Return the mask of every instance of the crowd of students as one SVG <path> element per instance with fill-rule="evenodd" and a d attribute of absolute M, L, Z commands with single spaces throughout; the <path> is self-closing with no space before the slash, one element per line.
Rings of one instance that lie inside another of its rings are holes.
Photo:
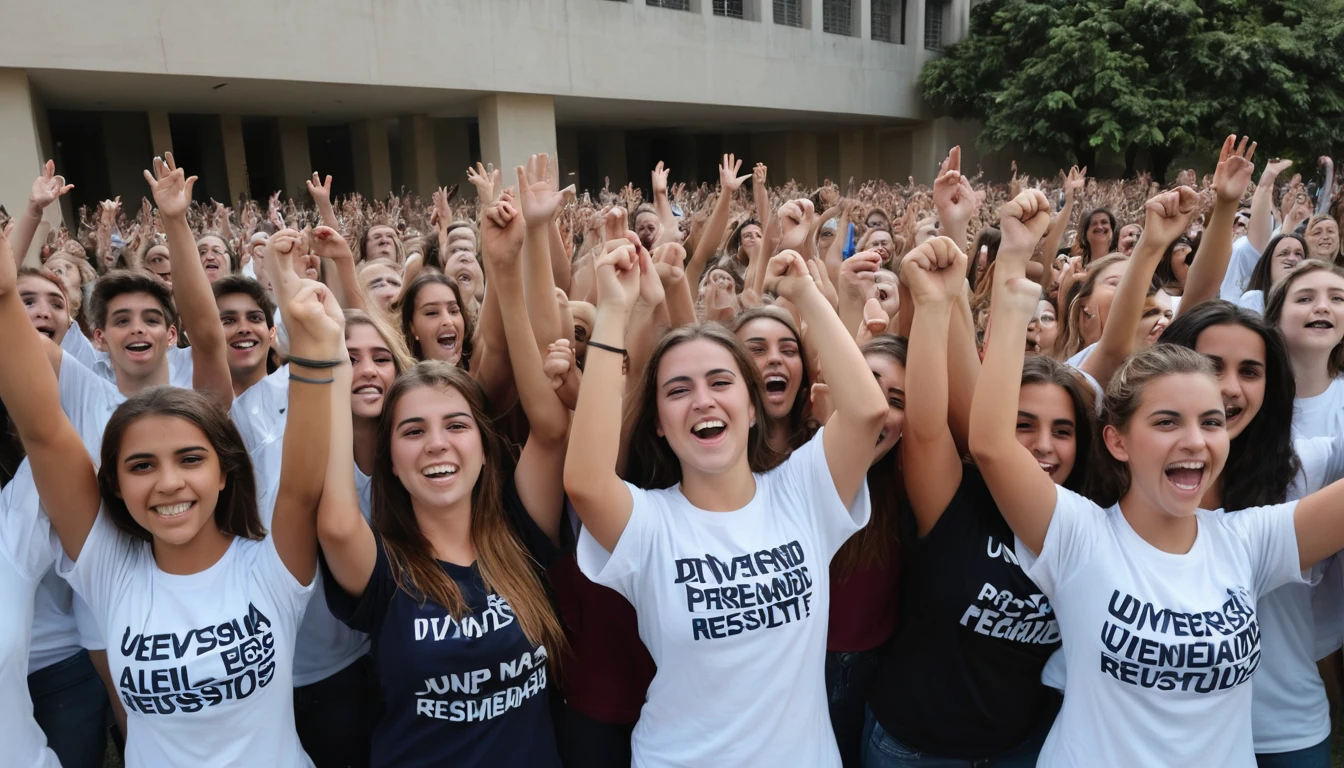
<path fill-rule="evenodd" d="M 0 736 L 9 766 L 101 766 L 109 728 L 128 766 L 1022 766 L 1133 765 L 1328 766 L 1331 705 L 1344 633 L 1344 346 L 1344 276 L 1332 173 L 1310 188 L 1271 160 L 1253 185 L 1255 143 L 1228 137 L 1211 178 L 1097 183 L 1076 167 L 1058 179 L 986 186 L 966 177 L 953 147 L 932 185 L 767 186 L 767 169 L 724 155 L 717 188 L 671 186 L 660 162 L 649 187 L 575 196 L 543 154 L 509 176 L 479 164 L 467 173 L 479 199 L 332 200 L 330 176 L 308 184 L 313 204 L 194 204 L 194 178 L 164 155 L 144 173 L 152 196 L 132 219 L 109 199 L 73 232 L 46 233 L 42 213 L 72 188 L 49 162 L 0 239 L 0 395 L 8 428 L 0 438 Z"/>

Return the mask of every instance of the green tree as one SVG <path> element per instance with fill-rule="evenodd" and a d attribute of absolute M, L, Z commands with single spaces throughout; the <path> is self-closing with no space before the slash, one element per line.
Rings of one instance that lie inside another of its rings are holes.
<path fill-rule="evenodd" d="M 973 7 L 969 35 L 925 66 L 919 80 L 924 97 L 943 113 L 982 122 L 981 147 L 989 151 L 1015 145 L 1030 153 L 1094 166 L 1097 151 L 1124 153 L 1131 174 L 1140 149 L 1149 151 L 1154 176 L 1163 177 L 1171 160 L 1180 152 L 1218 143 L 1232 131 L 1253 136 L 1267 152 L 1304 159 L 1344 147 L 1344 0 L 989 0 Z"/>

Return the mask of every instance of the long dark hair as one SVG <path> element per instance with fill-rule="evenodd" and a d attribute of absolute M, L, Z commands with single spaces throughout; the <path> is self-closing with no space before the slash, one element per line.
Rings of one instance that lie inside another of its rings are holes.
<path fill-rule="evenodd" d="M 1264 321 L 1270 327 L 1278 329 L 1288 292 L 1295 281 L 1304 275 L 1323 271 L 1344 279 L 1344 269 L 1334 263 L 1316 259 L 1308 259 L 1297 264 L 1287 276 L 1266 295 Z M 1344 339 L 1332 349 L 1327 362 L 1327 374 L 1332 379 L 1338 377 L 1344 368 Z"/>
<path fill-rule="evenodd" d="M 1116 251 L 1118 247 L 1119 235 L 1116 217 L 1106 208 L 1095 208 L 1084 216 L 1075 238 L 1076 249 L 1078 253 L 1083 256 L 1083 264 L 1088 265 L 1094 259 L 1098 259 Z M 1091 253 L 1091 247 L 1087 235 L 1093 218 L 1099 214 L 1105 215 L 1109 221 L 1111 233 L 1111 239 L 1106 253 L 1098 254 Z"/>
<path fill-rule="evenodd" d="M 1166 249 L 1161 260 L 1156 267 L 1152 283 L 1156 287 L 1164 290 L 1169 286 L 1175 286 L 1183 290 L 1183 283 L 1177 280 L 1171 262 L 1172 258 L 1177 247 L 1184 245 L 1190 248 L 1184 259 L 1186 266 L 1192 265 L 1198 246 L 1198 242 L 1183 235 L 1174 240 Z"/>
<path fill-rule="evenodd" d="M 412 328 L 418 295 L 425 287 L 431 284 L 445 285 L 451 289 L 463 318 L 463 337 L 460 341 L 462 352 L 459 365 L 468 370 L 473 346 L 473 323 L 456 281 L 439 272 L 426 270 L 418 274 L 406 289 L 400 309 L 402 330 L 405 341 L 413 356 L 418 359 L 424 359 L 424 355 L 419 341 L 415 338 Z"/>
<path fill-rule="evenodd" d="M 481 472 L 472 490 L 470 535 L 477 554 L 476 566 L 486 590 L 506 598 L 530 642 L 545 646 L 553 659 L 565 645 L 563 630 L 546 594 L 534 561 L 522 544 L 505 511 L 505 463 L 511 456 L 486 407 L 485 394 L 464 370 L 442 361 L 424 361 L 398 377 L 387 393 L 378 428 L 371 492 L 373 528 L 381 538 L 397 588 L 421 601 L 438 604 L 459 620 L 470 611 L 457 584 L 441 567 L 417 522 L 410 494 L 393 471 L 392 446 L 397 402 L 409 392 L 422 388 L 458 391 L 467 402 L 481 439 L 484 460 Z"/>
<path fill-rule="evenodd" d="M 1085 487 L 1089 474 L 1089 453 L 1093 445 L 1094 404 L 1090 395 L 1090 387 L 1084 384 L 1076 370 L 1065 364 L 1044 355 L 1031 355 L 1024 359 L 1020 386 L 1035 384 L 1047 384 L 1060 387 L 1068 396 L 1074 410 L 1076 452 L 1074 465 L 1062 486 L 1074 491 L 1080 491 Z"/>
<path fill-rule="evenodd" d="M 1303 260 L 1309 258 L 1310 250 L 1304 238 L 1296 233 L 1281 233 L 1270 240 L 1256 263 L 1248 280 L 1246 291 L 1261 290 L 1267 299 L 1273 287 L 1272 275 L 1272 260 L 1274 252 L 1280 243 L 1285 239 L 1294 239 L 1302 246 Z"/>
<path fill-rule="evenodd" d="M 142 391 L 121 404 L 114 412 L 107 424 L 102 441 L 98 482 L 104 506 L 119 529 L 131 536 L 152 543 L 153 535 L 134 520 L 119 493 L 118 471 L 125 431 L 141 418 L 157 416 L 172 417 L 189 423 L 204 432 L 218 459 L 221 473 L 227 480 L 219 494 L 213 516 L 220 533 L 260 541 L 267 534 L 258 514 L 256 487 L 251 460 L 241 435 L 226 411 L 199 392 L 170 386 L 155 386 Z"/>
<path fill-rule="evenodd" d="M 889 452 L 871 465 L 867 473 L 871 512 L 868 524 L 845 542 L 832 559 L 831 570 L 834 583 L 851 575 L 860 567 L 881 565 L 896 554 L 899 544 L 899 524 L 901 509 L 905 496 L 899 453 L 902 445 L 898 441 Z M 861 349 L 864 356 L 884 356 L 905 368 L 908 348 L 907 338 L 890 335 L 879 335 L 863 345 Z"/>
<path fill-rule="evenodd" d="M 1210 327 L 1224 325 L 1239 325 L 1259 335 L 1265 346 L 1265 393 L 1261 407 L 1242 432 L 1230 442 L 1228 458 L 1221 476 L 1222 488 L 1221 499 L 1225 509 L 1235 510 L 1280 503 L 1285 500 L 1288 488 L 1300 470 L 1300 462 L 1293 446 L 1292 435 L 1293 407 L 1296 389 L 1290 362 L 1280 334 L 1259 315 L 1222 300 L 1211 300 L 1185 311 L 1163 332 L 1162 346 L 1175 345 L 1194 350 L 1199 336 Z"/>
<path fill-rule="evenodd" d="M 681 463 L 665 438 L 657 435 L 658 372 L 661 360 L 670 350 L 682 344 L 701 339 L 718 344 L 729 351 L 736 363 L 757 416 L 757 423 L 749 428 L 747 455 L 752 473 L 765 472 L 779 465 L 785 457 L 769 445 L 765 406 L 763 378 L 744 344 L 723 325 L 712 321 L 676 328 L 663 335 L 651 353 L 635 399 L 629 404 L 635 416 L 625 479 L 641 488 L 650 489 L 670 488 L 682 481 Z"/>
<path fill-rule="evenodd" d="M 734 334 L 738 333 L 742 327 L 753 320 L 766 319 L 780 323 L 793 337 L 797 345 L 802 363 L 802 375 L 798 391 L 788 416 L 788 437 L 787 444 L 790 450 L 795 450 L 808 441 L 817 430 L 818 425 L 811 423 L 807 418 L 810 407 L 811 383 L 807 351 L 801 332 L 788 312 L 772 305 L 749 308 L 736 316 L 732 321 L 730 327 Z M 758 411 L 758 419 L 763 417 Z"/>

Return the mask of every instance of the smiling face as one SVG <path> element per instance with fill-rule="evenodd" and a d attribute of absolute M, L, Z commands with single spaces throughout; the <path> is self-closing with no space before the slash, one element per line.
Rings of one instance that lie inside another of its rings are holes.
<path fill-rule="evenodd" d="M 795 405 L 804 374 L 799 342 L 789 328 L 780 321 L 765 317 L 748 321 L 737 330 L 737 337 L 745 343 L 765 382 L 765 398 L 768 416 L 773 420 L 787 420 Z"/>
<path fill-rule="evenodd" d="M 376 419 L 381 416 L 385 396 L 397 376 L 395 359 L 388 344 L 373 326 L 366 323 L 348 323 L 345 333 L 347 350 L 352 367 L 351 406 L 355 418 Z"/>
<path fill-rule="evenodd" d="M 1296 238 L 1284 237 L 1277 243 L 1271 256 L 1270 269 L 1270 275 L 1271 285 L 1276 285 L 1284 279 L 1298 263 L 1306 258 L 1305 252 L 1301 244 Z"/>
<path fill-rule="evenodd" d="M 1115 459 L 1127 463 L 1131 480 L 1126 498 L 1137 495 L 1149 507 L 1171 517 L 1193 516 L 1203 496 L 1216 481 L 1226 461 L 1229 448 L 1229 439 L 1219 387 L 1214 378 L 1202 373 L 1177 373 L 1154 378 L 1144 386 L 1137 407 L 1128 423 L 1121 430 L 1109 425 L 1104 428 L 1105 445 Z"/>
<path fill-rule="evenodd" d="M 452 289 L 440 283 L 426 283 L 416 295 L 411 329 L 414 337 L 419 345 L 422 359 L 444 360 L 455 365 L 461 360 L 464 337 L 465 322 L 462 310 Z"/>
<path fill-rule="evenodd" d="M 756 416 L 748 390 L 748 379 L 742 374 L 732 353 L 720 344 L 706 339 L 694 339 L 671 348 L 661 357 L 657 372 L 657 434 L 666 439 L 671 449 L 680 461 L 683 474 L 719 475 L 746 464 L 750 430 Z"/>
<path fill-rule="evenodd" d="M 168 323 L 163 307 L 155 297 L 146 293 L 123 293 L 108 301 L 105 327 L 94 330 L 94 342 L 96 347 L 108 353 L 115 371 L 120 375 L 127 375 L 134 379 L 144 379 L 152 376 L 166 364 L 166 350 L 177 343 L 177 330 Z"/>
<path fill-rule="evenodd" d="M 875 448 L 872 464 L 886 456 L 899 442 L 903 433 L 905 368 L 899 361 L 886 354 L 869 353 L 865 358 L 888 403 L 887 416 Z"/>
<path fill-rule="evenodd" d="M 222 239 L 212 235 L 207 235 L 197 240 L 197 250 L 208 279 L 212 283 L 231 272 L 231 262 L 227 248 Z"/>
<path fill-rule="evenodd" d="M 1021 385 L 1015 436 L 1019 443 L 1032 453 L 1042 470 L 1046 472 L 1056 484 L 1062 485 L 1072 472 L 1077 456 L 1077 425 L 1073 400 L 1064 388 L 1054 383 L 1037 382 Z"/>
<path fill-rule="evenodd" d="M 1239 324 L 1212 325 L 1200 333 L 1196 341 L 1195 350 L 1213 362 L 1225 415 L 1225 425 L 1229 440 L 1239 436 L 1254 419 L 1263 405 L 1266 389 L 1266 350 L 1263 338 L 1253 330 Z"/>
<path fill-rule="evenodd" d="M 1312 258 L 1329 262 L 1333 262 L 1338 254 L 1340 241 L 1338 225 L 1332 218 L 1322 218 L 1310 226 L 1304 235 Z"/>
<path fill-rule="evenodd" d="M 361 273 L 361 278 L 364 282 L 366 292 L 384 312 L 390 312 L 393 302 L 400 293 L 403 285 L 402 277 L 398 271 L 389 265 L 375 265 L 365 268 Z"/>
<path fill-rule="evenodd" d="M 1087 239 L 1092 249 L 1092 258 L 1099 258 L 1107 254 L 1112 236 L 1112 229 L 1109 217 L 1104 213 L 1099 212 L 1092 215 L 1087 226 Z"/>
<path fill-rule="evenodd" d="M 217 303 L 228 349 L 228 363 L 231 374 L 235 379 L 243 379 L 256 372 L 258 368 L 264 369 L 275 337 L 274 329 L 268 326 L 266 313 L 251 296 L 245 293 L 234 293 L 218 296 Z"/>
<path fill-rule="evenodd" d="M 219 495 L 227 481 L 221 469 L 218 456 L 206 434 L 195 424 L 174 416 L 149 415 L 132 422 L 123 433 L 117 470 L 118 496 L 123 500 L 132 519 L 153 536 L 156 542 L 178 547 L 192 543 L 203 531 L 212 536 L 218 535 L 215 512 Z"/>
<path fill-rule="evenodd" d="M 369 260 L 380 258 L 385 258 L 397 261 L 397 234 L 393 228 L 383 225 L 379 225 L 370 228 L 365 238 L 364 259 Z"/>
<path fill-rule="evenodd" d="M 17 285 L 17 292 L 27 312 L 30 321 L 38 332 L 60 345 L 70 326 L 70 317 L 66 300 L 61 288 L 44 278 L 32 275 L 25 275 L 18 278 Z"/>
<path fill-rule="evenodd" d="M 1327 354 L 1344 340 L 1344 278 L 1324 269 L 1318 269 L 1296 277 L 1288 287 L 1278 324 L 1288 350 L 1294 355 Z"/>
<path fill-rule="evenodd" d="M 450 509 L 470 504 L 471 495 L 484 465 L 483 441 L 477 422 L 465 397 L 457 389 L 420 386 L 408 390 L 398 398 L 393 408 L 393 423 L 390 452 L 392 471 L 406 489 L 418 509 Z"/>

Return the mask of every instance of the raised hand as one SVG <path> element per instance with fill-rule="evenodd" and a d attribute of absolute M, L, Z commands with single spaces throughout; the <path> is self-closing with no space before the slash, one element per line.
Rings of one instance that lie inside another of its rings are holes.
<path fill-rule="evenodd" d="M 113 200 L 105 200 L 100 203 L 99 208 L 99 227 L 109 230 L 113 229 L 116 225 L 121 209 L 120 195 Z"/>
<path fill-rule="evenodd" d="M 1031 189 L 1022 192 L 1009 202 L 1000 207 L 1000 228 L 1002 235 L 999 251 L 1001 260 L 1005 251 L 1017 252 L 1011 255 L 1018 257 L 1023 269 L 1040 240 L 1049 226 L 1051 206 L 1044 193 L 1038 190 Z"/>
<path fill-rule="evenodd" d="M 665 194 L 668 192 L 668 177 L 670 172 L 670 168 L 665 168 L 664 161 L 659 161 L 652 172 L 652 179 L 651 184 L 654 195 Z"/>
<path fill-rule="evenodd" d="M 763 288 L 767 292 L 771 292 L 796 304 L 799 297 L 807 290 L 816 288 L 804 258 L 795 250 L 785 250 L 772 257 L 767 264 Z"/>
<path fill-rule="evenodd" d="M 1225 202 L 1237 202 L 1243 197 L 1247 188 L 1250 184 L 1253 170 L 1252 160 L 1257 144 L 1244 136 L 1238 143 L 1235 135 L 1228 135 L 1223 145 L 1213 178 L 1213 188 L 1218 200 Z"/>
<path fill-rule="evenodd" d="M 890 318 L 877 298 L 870 298 L 863 306 L 863 318 L 856 332 L 856 342 L 861 346 L 881 334 L 885 332 L 890 322 Z"/>
<path fill-rule="evenodd" d="M 817 214 L 811 201 L 804 198 L 787 202 L 778 209 L 777 216 L 781 224 L 781 238 L 777 246 L 779 250 L 801 251 L 808 245 L 807 238 L 811 231 Z"/>
<path fill-rule="evenodd" d="M 826 266 L 822 260 L 814 257 L 807 260 L 808 270 L 815 284 L 834 309 L 839 307 L 839 296 L 835 286 L 830 279 Z"/>
<path fill-rule="evenodd" d="M 344 315 L 334 295 L 328 287 L 317 281 L 295 277 L 293 289 L 284 305 L 283 317 L 290 340 L 291 351 L 297 356 L 323 358 L 331 354 L 343 344 Z"/>
<path fill-rule="evenodd" d="M 742 161 L 735 158 L 734 154 L 724 154 L 719 169 L 720 183 L 723 193 L 730 194 L 737 191 L 750 175 L 738 177 L 737 174 L 741 167 Z"/>
<path fill-rule="evenodd" d="M 1144 231 L 1139 244 L 1147 239 L 1163 249 L 1186 231 L 1192 218 L 1199 211 L 1199 195 L 1188 186 L 1182 186 L 1153 197 L 1145 205 L 1145 218 Z"/>
<path fill-rule="evenodd" d="M 515 272 L 518 268 L 518 260 L 523 245 L 525 224 L 514 205 L 511 190 L 505 190 L 499 199 L 489 206 L 484 212 L 481 219 L 481 235 L 483 254 L 491 268 L 503 272 Z"/>
<path fill-rule="evenodd" d="M 476 188 L 478 196 L 482 203 L 487 204 L 494 201 L 496 196 L 496 190 L 500 189 L 501 174 L 500 170 L 494 168 L 492 164 L 483 165 L 478 161 L 474 168 L 470 167 L 466 170 L 468 181 Z"/>
<path fill-rule="evenodd" d="M 144 171 L 144 175 L 151 188 L 155 203 L 162 217 L 185 217 L 190 206 L 192 190 L 197 180 L 196 176 L 186 177 L 184 171 L 176 166 L 171 152 L 153 159 L 153 173 L 148 170 Z"/>
<path fill-rule="evenodd" d="M 11 221 L 11 226 L 7 226 L 0 230 L 0 295 L 7 295 L 16 289 L 17 277 L 17 265 L 14 259 L 11 245 L 8 239 L 8 234 L 13 225 Z"/>
<path fill-rule="evenodd" d="M 950 302 L 963 292 L 968 261 L 964 252 L 949 238 L 940 236 L 932 238 L 914 249 L 903 258 L 899 277 L 910 291 L 912 298 L 917 306 L 939 302 Z"/>
<path fill-rule="evenodd" d="M 762 186 L 766 184 L 767 179 L 768 169 L 766 165 L 762 163 L 756 163 L 752 172 L 753 186 Z"/>
<path fill-rule="evenodd" d="M 328 174 L 323 181 L 317 172 L 313 172 L 311 180 L 307 181 L 307 190 L 317 206 L 331 205 L 331 191 L 332 177 Z"/>
<path fill-rule="evenodd" d="M 318 257 L 335 261 L 345 259 L 353 262 L 354 258 L 353 252 L 345 238 L 336 230 L 327 226 L 320 226 L 311 231 L 310 242 L 313 251 Z"/>
<path fill-rule="evenodd" d="M 655 247 L 651 254 L 653 265 L 658 277 L 665 286 L 685 279 L 685 271 L 684 267 L 686 256 L 685 248 L 681 244 L 675 243 L 665 243 Z"/>
<path fill-rule="evenodd" d="M 877 296 L 875 276 L 882 267 L 883 261 L 881 254 L 874 251 L 864 251 L 855 254 L 842 262 L 839 274 L 840 289 L 846 296 L 866 301 Z"/>
<path fill-rule="evenodd" d="M 1076 165 L 1071 167 L 1064 184 L 1064 188 L 1067 194 L 1072 195 L 1076 195 L 1084 189 L 1087 179 L 1087 166 L 1080 168 Z"/>
<path fill-rule="evenodd" d="M 54 161 L 48 160 L 44 165 L 41 173 L 34 181 L 30 193 L 29 204 L 36 207 L 39 212 L 73 189 L 73 185 L 67 184 L 63 176 L 55 174 Z"/>
<path fill-rule="evenodd" d="M 553 183 L 549 178 L 547 153 L 531 155 L 526 167 L 520 166 L 516 167 L 519 189 L 519 197 L 521 212 L 528 226 L 538 227 L 548 225 L 557 215 L 564 204 L 565 196 L 564 192 L 556 189 Z"/>
<path fill-rule="evenodd" d="M 605 241 L 601 254 L 595 262 L 597 301 L 599 308 L 613 308 L 629 313 L 640 295 L 640 266 L 637 244 L 623 237 L 619 239 Z"/>
<path fill-rule="evenodd" d="M 1266 177 L 1272 180 L 1277 178 L 1283 171 L 1292 166 L 1292 161 L 1288 159 L 1274 158 L 1269 161 L 1262 173 L 1261 180 L 1264 181 Z"/>
<path fill-rule="evenodd" d="M 283 306 L 296 294 L 303 279 L 295 272 L 294 261 L 307 253 L 307 245 L 302 234 L 294 229 L 283 229 L 270 236 L 266 243 L 263 260 L 274 289 L 278 305 Z"/>
<path fill-rule="evenodd" d="M 663 285 L 650 254 L 642 245 L 637 245 L 637 255 L 640 274 L 639 287 L 639 297 L 645 308 L 651 309 L 662 304 L 666 297 Z"/>

